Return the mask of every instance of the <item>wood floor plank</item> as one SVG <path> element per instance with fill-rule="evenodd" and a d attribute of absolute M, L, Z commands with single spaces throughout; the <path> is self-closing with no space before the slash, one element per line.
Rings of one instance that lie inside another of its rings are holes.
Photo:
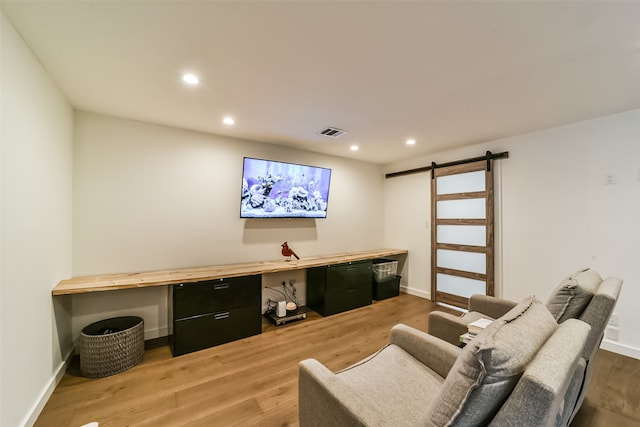
<path fill-rule="evenodd" d="M 418 297 L 402 294 L 397 297 L 344 313 L 323 317 L 313 313 L 304 321 L 276 327 L 265 323 L 262 334 L 174 358 L 166 345 L 145 350 L 144 362 L 127 371 L 107 378 L 89 379 L 81 377 L 77 366 L 73 364 L 57 387 L 37 420 L 36 426 L 77 427 L 91 421 L 100 421 L 100 427 L 119 426 L 269 426 L 298 426 L 298 364 L 302 359 L 315 358 L 334 371 L 350 366 L 373 353 L 388 343 L 390 328 L 399 322 L 426 331 L 429 311 L 436 309 L 452 312 Z M 633 427 L 639 418 L 637 403 L 640 399 L 637 388 L 640 361 L 601 351 L 597 360 L 591 385 L 585 404 L 573 423 L 574 427 L 596 427 L 616 425 L 627 420 Z"/>
<path fill-rule="evenodd" d="M 154 397 L 143 396 L 139 396 L 136 405 L 126 405 L 121 403 L 117 404 L 105 405 L 100 404 L 94 405 L 86 405 L 76 409 L 72 421 L 73 425 L 78 426 L 86 424 L 87 420 L 98 421 L 101 427 L 118 427 L 130 425 L 135 425 L 144 421 L 153 416 L 159 412 L 172 411 L 177 408 L 174 393 L 168 393 L 161 396 L 152 395 Z M 95 414 L 101 414 L 96 417 Z"/>
<path fill-rule="evenodd" d="M 594 412 L 593 417 L 590 423 L 590 426 L 595 427 L 640 427 L 640 422 L 630 419 L 619 413 L 609 411 L 600 407 Z M 580 424 L 574 422 L 570 425 L 573 427 L 584 427 Z"/>
<path fill-rule="evenodd" d="M 600 398 L 600 406 L 608 411 L 623 415 L 628 418 L 640 423 L 640 364 L 636 364 L 632 363 L 633 359 L 622 356 L 618 356 L 612 365 L 609 379 L 603 388 Z"/>
<path fill-rule="evenodd" d="M 128 424 L 133 427 L 162 427 L 185 426 L 201 427 L 222 426 L 247 426 L 247 419 L 259 418 L 263 413 L 254 398 L 250 398 L 241 401 L 234 405 L 227 407 L 221 409 L 214 404 L 193 406 L 186 406 L 180 407 L 173 411 L 156 413 L 155 415 L 136 423 Z"/>

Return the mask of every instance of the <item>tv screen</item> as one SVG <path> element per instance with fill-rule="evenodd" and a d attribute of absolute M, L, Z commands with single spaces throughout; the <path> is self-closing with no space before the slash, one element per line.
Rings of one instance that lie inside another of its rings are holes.
<path fill-rule="evenodd" d="M 326 218 L 331 174 L 331 169 L 297 164 L 244 157 L 240 218 Z"/>

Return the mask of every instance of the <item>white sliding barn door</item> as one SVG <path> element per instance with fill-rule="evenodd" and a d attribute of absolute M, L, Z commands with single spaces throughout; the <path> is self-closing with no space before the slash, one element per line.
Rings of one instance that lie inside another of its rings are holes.
<path fill-rule="evenodd" d="M 436 302 L 440 302 L 464 308 L 468 308 L 468 298 L 473 294 L 494 295 L 494 217 L 492 160 L 484 160 L 476 162 L 432 169 L 431 186 L 431 266 L 431 299 Z"/>

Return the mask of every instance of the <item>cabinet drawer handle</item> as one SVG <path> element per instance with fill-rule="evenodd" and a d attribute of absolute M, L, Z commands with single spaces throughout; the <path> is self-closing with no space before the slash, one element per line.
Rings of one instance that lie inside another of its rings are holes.
<path fill-rule="evenodd" d="M 346 270 L 349 271 L 356 269 L 356 267 L 354 266 L 349 266 L 351 267 L 347 267 Z"/>
<path fill-rule="evenodd" d="M 214 319 L 217 320 L 222 320 L 230 317 L 230 313 L 228 312 L 224 312 L 222 313 L 218 313 L 214 314 Z"/>
<path fill-rule="evenodd" d="M 227 283 L 224 283 L 220 284 L 215 284 L 214 286 L 214 290 L 218 290 L 227 289 L 231 286 Z"/>

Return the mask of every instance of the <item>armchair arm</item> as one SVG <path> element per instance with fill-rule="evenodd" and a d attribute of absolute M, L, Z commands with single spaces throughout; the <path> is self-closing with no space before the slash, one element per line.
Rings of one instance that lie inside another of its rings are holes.
<path fill-rule="evenodd" d="M 473 294 L 469 300 L 469 311 L 475 311 L 486 315 L 494 319 L 500 318 L 518 304 L 512 301 L 495 297 L 478 294 Z"/>
<path fill-rule="evenodd" d="M 308 359 L 299 362 L 299 420 L 300 426 L 325 426 L 329 427 L 338 426 L 354 427 L 373 426 L 384 426 L 384 416 L 377 407 L 371 405 L 364 400 L 348 385 L 315 359 Z"/>
<path fill-rule="evenodd" d="M 460 348 L 454 345 L 416 329 L 403 324 L 398 324 L 392 328 L 390 338 L 390 343 L 398 346 L 415 358 L 444 378 L 448 373 L 455 362 L 461 350 Z"/>
<path fill-rule="evenodd" d="M 449 313 L 437 311 L 432 311 L 428 317 L 428 334 L 441 339 L 453 345 L 459 346 L 459 337 L 468 331 L 467 325 L 469 321 Z"/>

